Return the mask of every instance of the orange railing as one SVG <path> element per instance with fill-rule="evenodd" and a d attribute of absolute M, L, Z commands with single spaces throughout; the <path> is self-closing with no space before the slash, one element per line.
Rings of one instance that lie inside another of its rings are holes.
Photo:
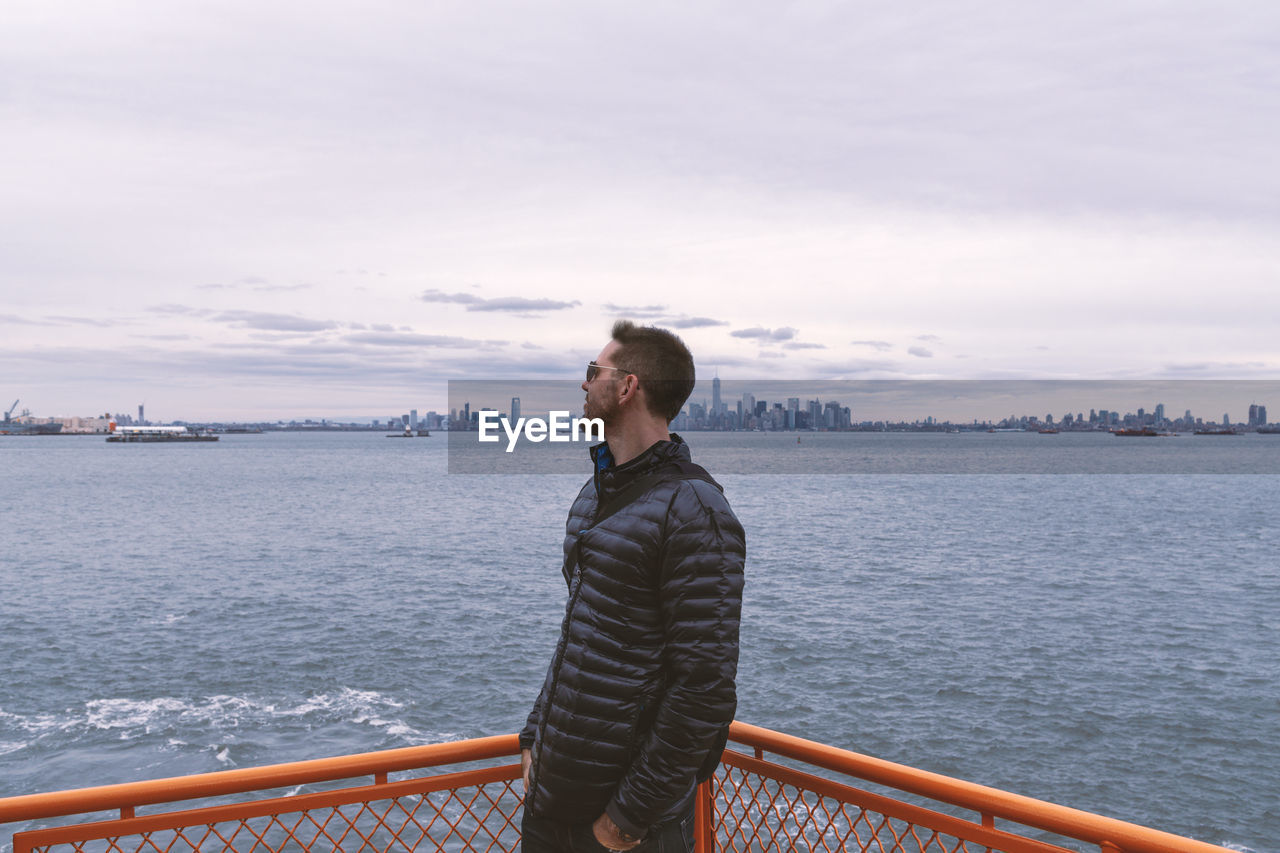
<path fill-rule="evenodd" d="M 508 735 L 457 742 L 208 774 L 0 799 L 0 823 L 37 821 L 108 811 L 103 819 L 21 831 L 12 836 L 14 853 L 41 851 L 246 851 L 333 850 L 513 851 L 519 847 L 520 789 L 517 738 Z M 1222 852 L 1224 848 L 915 769 L 741 723 L 733 723 L 730 740 L 752 751 L 727 750 L 718 773 L 700 788 L 695 828 L 699 853 L 713 851 L 857 850 L 890 853 L 1004 850 L 1031 853 L 1080 849 L 1079 841 L 1108 853 Z M 235 797 L 255 791 L 259 798 L 209 803 L 182 810 L 138 814 L 140 807 Z M 274 789 L 323 786 L 348 779 L 347 787 L 277 794 Z M 851 786 L 850 781 L 893 789 L 893 793 L 876 793 Z M 372 777 L 372 784 L 348 784 L 362 777 Z"/>

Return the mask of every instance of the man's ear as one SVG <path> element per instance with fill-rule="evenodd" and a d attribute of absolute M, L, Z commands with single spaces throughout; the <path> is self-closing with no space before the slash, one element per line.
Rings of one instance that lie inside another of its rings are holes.
<path fill-rule="evenodd" d="M 623 378 L 621 391 L 619 395 L 619 403 L 626 403 L 638 397 L 640 393 L 639 382 L 638 378 L 630 374 Z"/>

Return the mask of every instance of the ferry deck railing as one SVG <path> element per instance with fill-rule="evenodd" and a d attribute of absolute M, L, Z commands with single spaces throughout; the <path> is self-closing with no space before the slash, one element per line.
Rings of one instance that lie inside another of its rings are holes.
<path fill-rule="evenodd" d="M 44 821 L 78 814 L 84 822 L 22 830 L 13 835 L 13 852 L 110 851 L 117 853 L 188 851 L 517 851 L 522 800 L 517 736 L 504 735 L 364 754 L 0 799 L 0 823 Z M 1225 848 L 870 757 L 736 721 L 719 770 L 699 788 L 695 818 L 696 851 L 858 851 L 880 853 L 954 853 L 998 850 L 1025 853 L 1096 849 L 1104 853 L 1221 853 Z M 235 799 L 171 810 L 179 802 Z M 870 791 L 858 785 L 869 785 L 890 793 Z"/>

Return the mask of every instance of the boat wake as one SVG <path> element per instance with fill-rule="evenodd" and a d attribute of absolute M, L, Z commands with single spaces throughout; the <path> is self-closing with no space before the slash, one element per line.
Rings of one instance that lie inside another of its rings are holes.
<path fill-rule="evenodd" d="M 276 741 L 293 741 L 304 735 L 321 742 L 342 738 L 349 747 L 353 728 L 365 730 L 357 739 L 369 743 L 371 749 L 439 742 L 459 738 L 458 733 L 425 732 L 404 720 L 405 702 L 376 691 L 346 687 L 302 696 L 255 696 L 215 695 L 203 697 L 108 698 L 94 699 L 60 713 L 19 714 L 0 708 L 0 754 L 18 759 L 83 748 L 99 751 L 110 744 L 133 741 L 159 751 L 206 752 L 223 766 L 236 766 L 259 753 L 273 750 Z M 273 756 L 272 760 L 289 760 L 284 756 Z"/>

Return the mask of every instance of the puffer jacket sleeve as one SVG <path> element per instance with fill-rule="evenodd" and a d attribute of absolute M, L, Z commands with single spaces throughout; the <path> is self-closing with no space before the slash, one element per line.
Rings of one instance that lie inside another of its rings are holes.
<path fill-rule="evenodd" d="M 519 745 L 522 750 L 532 748 L 536 738 L 537 729 L 540 724 L 545 701 L 546 687 L 544 683 L 523 728 L 519 734 Z"/>
<path fill-rule="evenodd" d="M 605 811 L 625 833 L 641 836 L 689 791 L 710 750 L 721 744 L 720 733 L 732 721 L 736 708 L 736 678 L 746 541 L 742 527 L 719 490 L 707 482 L 684 481 L 673 496 L 662 557 L 658 588 L 665 638 L 663 662 L 666 684 L 651 729 Z"/>

